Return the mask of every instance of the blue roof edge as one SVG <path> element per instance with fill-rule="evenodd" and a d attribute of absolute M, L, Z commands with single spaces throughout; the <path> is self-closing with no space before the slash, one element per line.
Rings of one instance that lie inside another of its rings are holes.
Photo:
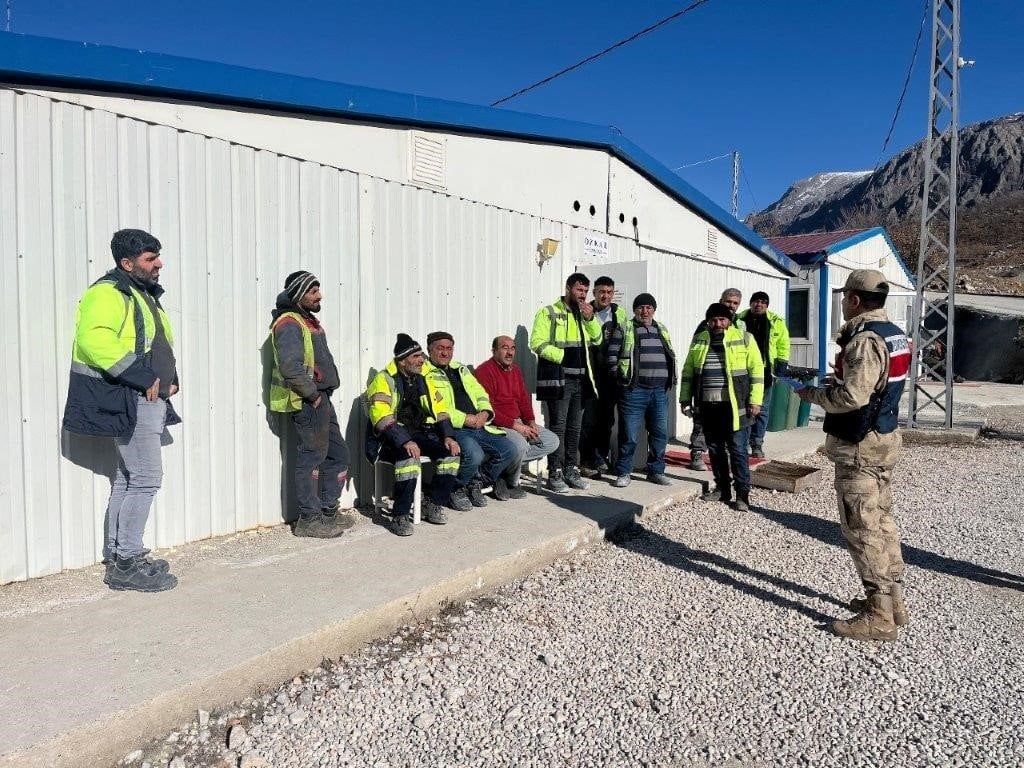
<path fill-rule="evenodd" d="M 894 243 L 885 227 L 877 226 L 863 231 L 846 239 L 838 241 L 825 249 L 825 253 L 829 255 L 881 234 L 895 255 L 899 264 L 910 282 L 911 287 L 916 288 L 916 277 L 909 269 L 902 255 Z"/>
<path fill-rule="evenodd" d="M 356 120 L 452 129 L 464 132 L 606 149 L 688 207 L 700 213 L 769 262 L 791 276 L 797 273 L 794 262 L 658 161 L 610 127 L 490 107 L 340 83 L 170 55 L 0 31 L 0 80 L 23 85 L 44 85 L 169 97 L 331 115 Z"/>

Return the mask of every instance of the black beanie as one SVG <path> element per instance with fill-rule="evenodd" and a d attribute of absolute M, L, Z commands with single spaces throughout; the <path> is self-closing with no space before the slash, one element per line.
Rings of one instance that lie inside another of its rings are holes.
<path fill-rule="evenodd" d="M 657 304 L 655 298 L 649 293 L 645 292 L 637 295 L 634 299 L 632 307 L 634 311 L 640 306 L 644 305 L 648 305 L 657 310 Z"/>
<path fill-rule="evenodd" d="M 454 344 L 454 339 L 452 335 L 445 331 L 436 331 L 428 334 L 427 339 L 427 343 L 428 347 L 432 344 L 439 340 L 446 339 Z"/>
<path fill-rule="evenodd" d="M 417 352 L 423 351 L 418 343 L 412 339 L 412 337 L 404 333 L 398 333 L 394 349 L 394 356 L 396 360 L 401 360 Z"/>
<path fill-rule="evenodd" d="M 762 291 L 758 291 L 753 293 L 750 299 L 751 304 L 756 301 L 763 301 L 766 305 L 770 304 L 770 299 L 767 293 Z"/>
<path fill-rule="evenodd" d="M 714 318 L 721 317 L 726 318 L 732 321 L 733 317 L 733 314 L 729 307 L 721 303 L 716 302 L 709 306 L 705 314 L 705 319 L 709 321 Z"/>
<path fill-rule="evenodd" d="M 319 285 L 320 283 L 316 276 L 307 271 L 301 270 L 289 274 L 285 282 L 284 290 L 291 302 L 297 304 L 307 291 L 315 285 Z"/>

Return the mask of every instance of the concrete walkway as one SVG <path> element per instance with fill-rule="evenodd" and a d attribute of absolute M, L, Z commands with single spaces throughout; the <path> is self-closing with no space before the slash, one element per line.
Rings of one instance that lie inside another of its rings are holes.
<path fill-rule="evenodd" d="M 152 595 L 109 592 L 103 585 L 101 566 L 0 587 L 0 658 L 6 659 L 0 678 L 0 766 L 107 766 L 149 738 L 161 735 L 192 719 L 197 708 L 212 709 L 252 695 L 257 688 L 275 686 L 328 657 L 337 657 L 403 625 L 435 614 L 447 601 L 461 601 L 536 570 L 574 550 L 602 540 L 606 532 L 634 518 L 696 495 L 710 474 L 670 468 L 675 485 L 664 488 L 638 480 L 622 491 L 596 480 L 588 492 L 568 496 L 530 495 L 520 502 L 493 502 L 483 510 L 452 514 L 448 526 L 420 525 L 412 537 L 400 540 L 366 517 L 340 539 L 329 541 L 296 539 L 282 526 L 194 544 L 165 554 L 181 582 L 174 591 Z M 768 457 L 793 459 L 813 451 L 823 441 L 819 424 L 807 428 L 768 435 Z"/>

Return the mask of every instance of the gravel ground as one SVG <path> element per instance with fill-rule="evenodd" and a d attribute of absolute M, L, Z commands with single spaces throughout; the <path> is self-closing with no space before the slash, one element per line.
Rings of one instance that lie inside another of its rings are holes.
<path fill-rule="evenodd" d="M 820 485 L 797 496 L 755 490 L 750 514 L 699 501 L 676 506 L 614 535 L 610 545 L 579 554 L 485 598 L 450 608 L 435 620 L 406 628 L 356 654 L 332 661 L 227 712 L 204 713 L 183 729 L 134 753 L 121 763 L 184 766 L 563 766 L 1024 766 L 1024 561 L 1019 550 L 1024 528 L 1020 449 L 1024 426 L 1019 410 L 1001 415 L 1002 439 L 986 439 L 973 446 L 911 446 L 895 476 L 897 514 L 903 534 L 911 624 L 895 644 L 862 644 L 833 637 L 825 627 L 859 586 L 838 530 L 830 464 L 820 455 L 806 462 L 825 468 Z"/>

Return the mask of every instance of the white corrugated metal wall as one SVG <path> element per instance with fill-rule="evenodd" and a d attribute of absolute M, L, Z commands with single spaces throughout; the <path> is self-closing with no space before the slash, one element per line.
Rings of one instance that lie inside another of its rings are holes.
<path fill-rule="evenodd" d="M 565 275 L 579 262 L 585 230 L 512 211 L 38 96 L 0 88 L 0 247 L 3 287 L 2 319 L 9 330 L 0 377 L 0 422 L 9 436 L 0 455 L 0 583 L 97 562 L 114 455 L 110 442 L 61 434 L 76 303 L 85 287 L 111 267 L 108 244 L 112 231 L 129 226 L 150 230 L 163 241 L 165 302 L 175 329 L 182 389 L 176 401 L 185 423 L 170 430 L 173 442 L 164 452 L 165 481 L 147 531 L 147 545 L 163 547 L 282 521 L 281 448 L 263 406 L 264 346 L 272 305 L 287 273 L 301 267 L 319 274 L 325 296 L 322 318 L 343 378 L 335 403 L 355 457 L 361 454 L 362 417 L 357 400 L 371 369 L 389 360 L 396 332 L 407 331 L 422 342 L 428 331 L 444 327 L 457 337 L 456 357 L 474 365 L 489 356 L 490 338 L 501 332 L 517 336 L 528 376 L 534 365 L 524 346 L 535 309 L 560 295 Z M 727 285 L 770 291 L 773 303 L 784 301 L 784 280 L 766 265 L 762 274 L 648 249 L 627 238 L 608 236 L 611 261 L 649 259 L 649 288 L 659 296 L 659 314 L 683 340 L 705 306 Z M 535 262 L 536 245 L 545 236 L 562 241 L 557 255 L 541 269 Z M 358 472 L 363 495 L 368 473 Z"/>

